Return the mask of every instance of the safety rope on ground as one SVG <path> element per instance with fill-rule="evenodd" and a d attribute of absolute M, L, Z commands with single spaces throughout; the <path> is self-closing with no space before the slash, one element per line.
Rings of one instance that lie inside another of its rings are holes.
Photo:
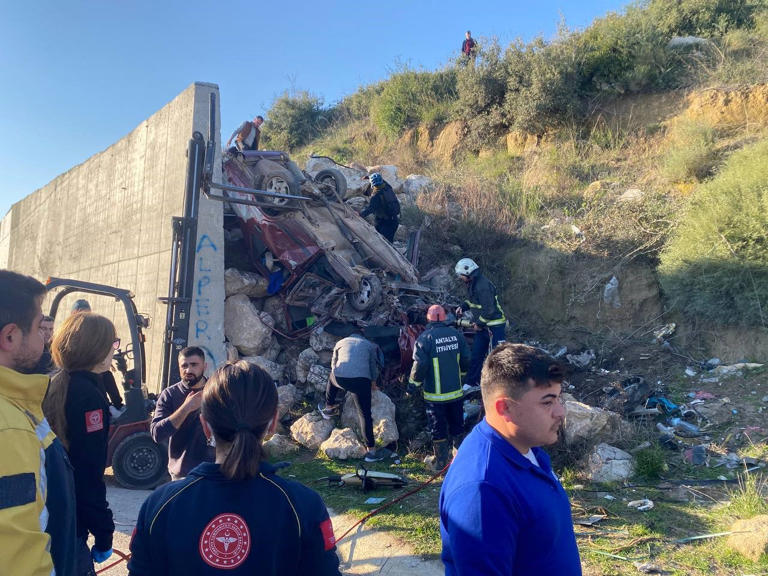
<path fill-rule="evenodd" d="M 444 468 L 422 483 L 415 488 L 379 507 L 373 510 L 361 519 L 356 522 L 339 537 L 335 540 L 337 544 L 351 533 L 355 528 L 383 510 L 389 507 L 420 491 L 446 472 L 450 465 L 450 461 Z"/>

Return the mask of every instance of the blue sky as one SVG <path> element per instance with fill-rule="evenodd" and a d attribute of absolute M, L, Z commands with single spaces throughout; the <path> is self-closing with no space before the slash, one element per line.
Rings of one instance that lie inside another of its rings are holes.
<path fill-rule="evenodd" d="M 361 87 L 385 78 L 401 64 L 424 69 L 439 68 L 458 52 L 465 30 L 470 29 L 476 38 L 498 37 L 503 47 L 516 38 L 553 37 L 562 17 L 570 28 L 583 28 L 596 17 L 623 9 L 628 0 L 495 0 L 483 2 L 467 0 L 420 1 L 416 0 L 310 2 L 306 1 L 259 2 L 255 1 L 203 2 L 196 0 L 0 0 L 0 176 L 0 218 L 16 202 L 124 136 L 194 81 L 218 83 L 221 96 L 222 136 L 224 141 L 241 120 L 260 113 L 265 115 L 274 99 L 287 90 L 307 90 L 331 104 Z"/>

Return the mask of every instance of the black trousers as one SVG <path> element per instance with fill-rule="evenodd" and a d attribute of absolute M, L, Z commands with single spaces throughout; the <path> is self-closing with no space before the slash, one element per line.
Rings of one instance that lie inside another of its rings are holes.
<path fill-rule="evenodd" d="M 326 406 L 332 406 L 338 404 L 337 395 L 345 391 L 351 393 L 357 405 L 361 427 L 367 447 L 372 449 L 375 445 L 371 409 L 372 396 L 371 389 L 371 380 L 364 378 L 345 378 L 337 377 L 332 373 L 329 379 L 326 389 Z"/>
<path fill-rule="evenodd" d="M 391 243 L 393 242 L 395 234 L 399 226 L 399 220 L 376 220 L 375 225 L 375 229 Z"/>
<path fill-rule="evenodd" d="M 437 402 L 425 401 L 425 408 L 427 416 L 429 429 L 432 435 L 432 441 L 447 439 L 448 433 L 455 438 L 463 434 L 463 399 L 457 399 L 446 402 Z"/>

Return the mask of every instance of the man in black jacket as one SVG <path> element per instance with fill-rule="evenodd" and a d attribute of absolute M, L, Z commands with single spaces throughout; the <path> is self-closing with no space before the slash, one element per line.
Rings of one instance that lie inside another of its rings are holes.
<path fill-rule="evenodd" d="M 369 177 L 371 188 L 371 198 L 369 204 L 359 215 L 364 218 L 373 213 L 375 220 L 375 229 L 391 243 L 393 242 L 395 234 L 399 226 L 400 204 L 390 184 L 384 181 L 380 173 L 374 172 Z"/>
<path fill-rule="evenodd" d="M 418 338 L 414 346 L 412 370 L 409 381 L 409 388 L 422 387 L 428 421 L 433 443 L 434 457 L 427 462 L 434 471 L 441 471 L 448 463 L 450 447 L 447 440 L 450 432 L 454 447 L 458 449 L 463 433 L 463 405 L 462 374 L 466 372 L 469 364 L 469 349 L 463 336 L 459 331 L 445 323 L 447 313 L 440 305 L 433 305 L 428 309 L 427 316 L 428 324 L 426 329 Z"/>
<path fill-rule="evenodd" d="M 203 349 L 193 346 L 185 348 L 179 352 L 178 361 L 181 381 L 165 389 L 159 396 L 150 427 L 150 432 L 155 442 L 159 443 L 168 442 L 169 461 L 168 468 L 173 480 L 181 479 L 200 463 L 214 461 L 214 449 L 208 445 L 199 417 L 203 391 L 206 381 L 204 374 L 207 366 Z"/>
<path fill-rule="evenodd" d="M 473 319 L 476 331 L 473 342 L 471 365 L 467 377 L 467 386 L 479 386 L 483 362 L 491 349 L 506 341 L 505 330 L 507 321 L 498 299 L 497 291 L 493 283 L 480 272 L 479 267 L 474 261 L 468 258 L 463 258 L 456 263 L 455 272 L 461 281 L 467 286 L 468 296 L 457 312 L 458 316 L 470 309 L 473 313 Z"/>

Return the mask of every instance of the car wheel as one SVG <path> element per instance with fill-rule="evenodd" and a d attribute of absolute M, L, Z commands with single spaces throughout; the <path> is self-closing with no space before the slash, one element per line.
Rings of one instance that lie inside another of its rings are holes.
<path fill-rule="evenodd" d="M 127 437 L 120 443 L 113 454 L 112 463 L 113 472 L 117 482 L 127 489 L 149 489 L 153 488 L 162 481 L 167 471 L 167 451 L 164 446 L 155 443 L 147 432 L 140 432 Z"/>
<path fill-rule="evenodd" d="M 380 300 L 382 295 L 382 286 L 378 277 L 374 275 L 368 275 L 361 278 L 359 289 L 348 296 L 351 307 L 358 311 L 366 311 L 370 310 L 376 306 Z"/>
<path fill-rule="evenodd" d="M 295 178 L 291 171 L 277 163 L 269 160 L 261 160 L 256 167 L 257 174 L 256 184 L 258 189 L 279 194 L 298 195 L 298 186 Z M 289 199 L 263 196 L 261 200 L 277 207 L 285 207 L 292 206 L 294 201 Z"/>
<path fill-rule="evenodd" d="M 314 181 L 322 187 L 325 194 L 325 188 L 329 187 L 334 190 L 340 199 L 343 200 L 347 191 L 347 181 L 343 174 L 339 170 L 330 168 L 319 171 L 314 178 Z M 333 197 L 333 194 L 326 194 L 332 197 Z"/>

